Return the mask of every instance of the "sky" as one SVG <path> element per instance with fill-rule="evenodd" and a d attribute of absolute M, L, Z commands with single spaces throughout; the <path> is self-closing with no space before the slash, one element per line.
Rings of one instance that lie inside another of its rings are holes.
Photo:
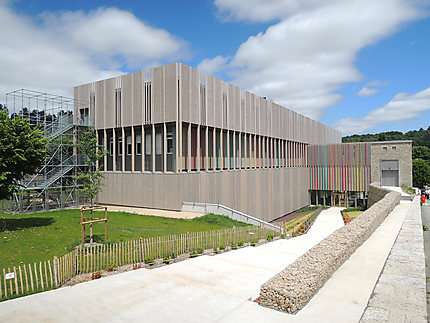
<path fill-rule="evenodd" d="M 0 0 L 0 103 L 5 103 L 6 92 L 23 88 L 71 97 L 74 86 L 173 62 L 182 62 L 284 106 L 339 130 L 344 135 L 390 131 L 406 131 L 430 127 L 430 0 L 232 0 L 84 1 Z"/>

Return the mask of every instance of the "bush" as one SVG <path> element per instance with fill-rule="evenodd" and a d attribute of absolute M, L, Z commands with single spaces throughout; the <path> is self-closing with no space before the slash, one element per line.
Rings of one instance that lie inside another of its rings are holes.
<path fill-rule="evenodd" d="M 281 239 L 285 239 L 286 237 L 286 235 L 285 234 L 281 234 Z"/>
<path fill-rule="evenodd" d="M 295 213 L 299 213 L 311 211 L 318 209 L 321 206 L 308 206 L 304 207 L 294 212 Z"/>
<path fill-rule="evenodd" d="M 227 247 L 225 245 L 221 244 L 219 248 L 221 249 L 219 250 L 223 250 Z"/>
<path fill-rule="evenodd" d="M 269 234 L 268 236 L 267 234 L 267 241 L 269 241 L 273 240 L 274 236 L 273 234 Z"/>
<path fill-rule="evenodd" d="M 214 253 L 217 254 L 219 253 L 219 250 L 216 246 L 213 250 Z"/>
<path fill-rule="evenodd" d="M 251 246 L 256 246 L 256 244 L 257 244 L 259 240 L 257 239 L 255 239 L 251 241 Z"/>
<path fill-rule="evenodd" d="M 237 245 L 236 244 L 232 244 L 231 247 L 234 251 L 235 250 L 237 249 Z"/>
<path fill-rule="evenodd" d="M 144 262 L 147 264 L 150 264 L 151 265 L 155 263 L 155 261 L 154 257 L 148 256 L 144 258 Z"/>
<path fill-rule="evenodd" d="M 163 257 L 163 263 L 168 264 L 169 263 L 171 258 L 170 259 L 170 255 Z"/>
<path fill-rule="evenodd" d="M 106 270 L 110 272 L 114 271 L 118 268 L 113 264 L 109 264 L 108 266 L 107 264 Z"/>
<path fill-rule="evenodd" d="M 236 244 L 240 247 L 244 245 L 244 242 L 242 241 L 240 241 Z"/>
<path fill-rule="evenodd" d="M 341 211 L 346 212 L 362 211 L 365 211 L 366 208 L 363 206 L 359 207 L 350 207 L 343 210 Z"/>

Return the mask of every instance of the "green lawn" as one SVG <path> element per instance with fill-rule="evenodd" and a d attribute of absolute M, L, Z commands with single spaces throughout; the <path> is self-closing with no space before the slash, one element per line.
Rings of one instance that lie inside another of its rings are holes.
<path fill-rule="evenodd" d="M 20 215 L 0 213 L 0 269 L 7 267 L 50 259 L 64 255 L 80 242 L 81 231 L 80 226 L 80 210 L 59 210 L 55 211 Z M 191 220 L 166 218 L 120 212 L 108 212 L 108 240 L 112 242 L 122 241 L 141 237 L 146 238 L 154 236 L 221 229 L 236 226 L 246 226 L 247 224 L 233 220 L 223 216 L 210 214 Z M 93 229 L 96 241 L 104 241 L 104 223 L 95 223 Z M 101 213 L 94 217 L 103 217 Z M 88 225 L 85 233 L 89 234 Z"/>

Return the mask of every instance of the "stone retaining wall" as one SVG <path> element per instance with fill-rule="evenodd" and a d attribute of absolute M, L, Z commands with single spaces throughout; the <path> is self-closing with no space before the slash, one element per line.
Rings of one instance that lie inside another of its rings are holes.
<path fill-rule="evenodd" d="M 283 311 L 293 313 L 303 308 L 312 297 L 325 283 L 331 276 L 350 256 L 374 231 L 384 220 L 387 216 L 400 202 L 401 194 L 396 192 L 388 192 L 384 197 L 354 220 L 345 226 L 339 229 L 314 247 L 292 264 L 261 286 L 259 300 L 261 305 Z M 379 194 L 384 193 L 376 187 L 374 190 Z"/>
<path fill-rule="evenodd" d="M 381 187 L 379 182 L 375 182 L 370 184 L 369 188 L 368 199 L 368 206 L 369 208 L 384 198 L 387 193 L 391 192 L 391 191 Z"/>

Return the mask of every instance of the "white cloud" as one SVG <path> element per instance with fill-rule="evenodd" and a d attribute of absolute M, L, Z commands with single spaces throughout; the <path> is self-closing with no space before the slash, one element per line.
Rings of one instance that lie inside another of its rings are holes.
<path fill-rule="evenodd" d="M 68 96 L 73 95 L 73 86 L 121 74 L 124 68 L 144 67 L 156 63 L 176 60 L 188 54 L 187 46 L 183 41 L 164 30 L 147 25 L 129 12 L 113 8 L 103 8 L 88 13 L 80 12 L 42 13 L 36 22 L 29 17 L 17 14 L 8 7 L 6 2 L 0 2 L 0 20 L 2 24 L 0 31 L 0 69 L 1 73 L 0 86 L 0 93 L 22 88 L 46 91 Z"/>
<path fill-rule="evenodd" d="M 341 0 L 272 0 L 249 0 L 245 1 L 241 0 L 215 0 L 214 4 L 218 7 L 219 15 L 226 20 L 232 20 L 258 22 L 265 22 L 284 18 L 311 9 L 317 8 L 330 3 L 341 1 Z"/>
<path fill-rule="evenodd" d="M 241 45 L 233 57 L 229 66 L 234 83 L 241 87 L 248 89 L 260 95 L 272 98 L 277 102 L 313 118 L 321 119 L 324 108 L 337 104 L 342 97 L 335 92 L 345 83 L 357 81 L 362 77 L 359 71 L 355 68 L 354 63 L 357 53 L 363 48 L 393 33 L 404 23 L 421 17 L 416 1 L 394 0 L 307 1 L 303 2 L 273 1 L 269 2 L 253 0 L 252 2 L 219 0 L 215 2 L 221 12 L 228 17 L 250 21 L 266 21 L 270 19 L 278 18 L 282 21 L 271 26 L 264 32 L 251 37 Z M 263 15 L 262 10 L 268 12 Z"/>
<path fill-rule="evenodd" d="M 375 94 L 379 92 L 379 89 L 375 88 L 369 88 L 365 86 L 365 87 L 362 88 L 358 93 L 359 96 L 370 96 Z"/>
<path fill-rule="evenodd" d="M 374 81 L 367 82 L 365 86 L 372 87 L 379 87 L 386 86 L 390 84 L 390 82 L 378 80 L 374 80 Z"/>
<path fill-rule="evenodd" d="M 430 87 L 417 93 L 410 95 L 406 93 L 398 93 L 389 103 L 370 112 L 369 114 L 362 118 L 344 118 L 331 125 L 344 134 L 362 133 L 381 124 L 392 122 L 401 122 L 419 117 L 422 111 L 430 110 Z"/>
<path fill-rule="evenodd" d="M 205 59 L 200 62 L 197 67 L 199 70 L 212 75 L 225 69 L 229 58 L 218 55 L 212 59 Z"/>

